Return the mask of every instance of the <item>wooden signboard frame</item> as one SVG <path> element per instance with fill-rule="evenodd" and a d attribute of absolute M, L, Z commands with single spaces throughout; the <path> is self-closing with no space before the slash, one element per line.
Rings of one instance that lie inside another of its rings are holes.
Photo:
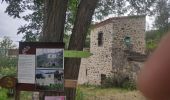
<path fill-rule="evenodd" d="M 48 49 L 53 48 L 65 49 L 64 48 L 64 43 L 60 42 L 62 43 L 56 42 L 20 42 L 19 45 L 19 54 L 22 54 L 23 52 L 23 47 L 24 49 L 27 45 L 28 46 L 30 47 L 28 51 L 26 51 L 27 54 L 31 54 L 35 55 L 36 53 L 36 49 L 39 48 L 50 48 Z M 15 100 L 20 100 L 20 91 L 39 91 L 39 92 L 43 90 L 40 90 L 36 89 L 36 85 L 35 84 L 21 83 L 17 83 L 15 88 L 16 90 L 15 96 Z M 76 85 L 78 83 L 76 82 L 75 84 L 75 81 L 71 82 L 73 81 L 68 81 L 68 83 L 66 79 L 65 82 L 66 80 L 66 84 L 68 84 L 68 86 L 69 88 L 71 83 L 72 84 Z M 59 95 L 64 93 L 64 91 L 46 91 L 49 92 L 57 92 Z M 77 86 L 73 86 L 73 85 L 70 87 L 75 87 Z M 67 87 L 67 85 L 65 85 L 63 86 Z"/>
<path fill-rule="evenodd" d="M 35 84 L 31 84 L 21 83 L 17 83 L 15 89 L 16 89 L 15 96 L 15 100 L 20 100 L 20 92 L 23 91 L 28 91 L 37 92 L 35 91 L 40 92 L 40 91 L 35 89 L 35 87 L 36 89 Z M 64 86 L 66 88 L 76 88 L 77 86 L 77 80 L 73 80 L 65 79 Z M 52 93 L 56 92 L 59 96 L 64 94 L 64 91 L 46 91 L 49 92 L 54 92 Z"/>

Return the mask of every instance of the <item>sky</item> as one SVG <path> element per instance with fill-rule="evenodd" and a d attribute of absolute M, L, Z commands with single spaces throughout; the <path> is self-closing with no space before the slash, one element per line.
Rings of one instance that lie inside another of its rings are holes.
<path fill-rule="evenodd" d="M 19 43 L 18 41 L 22 40 L 23 35 L 21 34 L 17 35 L 17 29 L 22 25 L 26 24 L 27 22 L 21 19 L 15 19 L 9 16 L 8 14 L 4 13 L 5 9 L 6 9 L 7 5 L 4 1 L 2 4 L 0 2 L 0 42 L 4 36 L 7 36 L 11 38 L 9 39 L 12 39 L 15 45 L 16 43 L 17 47 Z M 154 17 L 148 17 L 147 15 L 146 20 L 146 29 L 149 30 L 152 28 L 153 20 L 154 22 Z"/>
<path fill-rule="evenodd" d="M 22 25 L 26 24 L 27 23 L 23 20 L 19 19 L 14 19 L 11 17 L 6 14 L 8 13 L 4 13 L 5 10 L 7 6 L 7 5 L 5 2 L 1 4 L 0 2 L 0 39 L 1 41 L 3 37 L 6 36 L 10 37 L 11 41 L 12 39 L 15 45 L 16 43 L 17 47 L 19 42 L 22 38 L 24 36 L 21 34 L 22 35 L 17 35 L 17 29 Z"/>

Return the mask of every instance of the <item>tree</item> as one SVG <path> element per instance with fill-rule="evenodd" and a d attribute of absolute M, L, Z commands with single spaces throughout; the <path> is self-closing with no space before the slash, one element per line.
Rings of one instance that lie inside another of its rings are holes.
<path fill-rule="evenodd" d="M 43 28 L 42 41 L 53 42 L 63 42 L 64 33 L 64 29 L 66 14 L 68 0 L 55 0 L 57 1 L 49 0 L 45 0 L 44 6 L 45 8 L 44 13 L 45 11 L 44 16 L 44 24 Z M 56 6 L 59 5 L 61 6 Z M 52 5 L 54 6 L 51 6 Z"/>
<path fill-rule="evenodd" d="M 7 7 L 5 12 L 10 16 L 14 18 L 21 18 L 28 22 L 30 22 L 30 23 L 23 25 L 22 26 L 18 28 L 18 30 L 17 34 L 21 34 L 21 33 L 25 34 L 23 38 L 26 41 L 37 41 L 41 32 L 42 32 L 43 20 L 42 14 L 43 10 L 43 0 L 1 0 L 3 1 L 7 1 L 5 2 L 9 4 L 8 7 Z M 26 14 L 21 14 L 24 13 L 26 11 L 30 11 L 30 13 Z"/>
<path fill-rule="evenodd" d="M 155 26 L 156 30 L 154 30 L 147 32 L 146 45 L 147 51 L 152 52 L 154 51 L 161 39 L 163 35 L 169 31 L 170 25 L 169 20 L 170 14 L 169 9 L 170 11 L 170 1 L 166 0 L 157 0 L 155 3 L 155 8 L 154 6 L 153 10 L 154 8 L 153 13 L 155 15 L 155 19 L 154 28 Z"/>
<path fill-rule="evenodd" d="M 17 46 L 13 44 L 13 42 L 9 37 L 5 36 L 4 36 L 2 41 L 0 42 L 0 46 L 1 52 L 0 52 L 2 56 L 7 56 L 8 50 L 9 49 L 15 48 Z"/>
<path fill-rule="evenodd" d="M 24 35 L 23 39 L 26 41 L 37 41 L 39 38 L 41 32 L 42 32 L 44 15 L 44 6 L 45 8 L 44 1 L 42 0 L 3 0 L 1 1 L 5 1 L 9 4 L 5 12 L 9 14 L 8 15 L 14 18 L 21 18 L 30 23 L 23 25 L 22 26 L 18 28 L 18 30 L 17 34 L 24 34 Z M 69 0 L 67 10 L 66 16 L 65 33 L 69 31 L 71 31 L 72 28 L 75 20 L 76 13 L 78 8 L 78 4 L 80 3 L 80 0 Z M 113 13 L 113 9 L 115 5 L 114 4 L 114 0 L 100 0 L 100 1 L 98 4 L 98 8 L 96 11 L 95 17 L 98 19 L 102 19 L 103 17 L 108 15 L 109 14 Z M 21 14 L 26 11 L 30 11 L 30 13 L 25 15 L 26 14 Z M 102 6 L 104 7 L 101 7 Z"/>
<path fill-rule="evenodd" d="M 68 0 L 46 0 L 43 2 L 39 2 L 42 0 L 34 0 L 35 6 L 36 6 L 42 5 L 41 6 L 44 10 L 43 9 L 43 14 L 41 14 L 43 19 L 43 24 L 42 31 L 38 31 L 42 34 L 40 35 L 41 41 L 49 42 L 61 42 L 63 41 L 64 33 L 65 22 L 69 20 L 70 27 L 73 27 L 71 36 L 68 48 L 70 50 L 83 50 L 83 47 L 85 43 L 86 35 L 90 26 L 93 14 L 97 5 L 98 5 L 99 9 L 95 10 L 99 12 L 94 14 L 97 16 L 101 16 L 96 18 L 102 19 L 102 16 L 107 16 L 110 13 L 114 13 L 116 10 L 119 15 L 120 15 L 126 12 L 126 9 L 122 9 L 127 6 L 121 6 L 123 5 L 121 4 L 126 5 L 124 4 L 130 0 L 122 0 L 124 1 L 120 2 L 117 0 L 100 0 L 98 4 L 98 0 L 72 0 L 68 3 Z M 72 79 L 77 80 L 79 71 L 80 63 L 81 59 L 79 58 L 75 58 L 71 59 L 66 59 L 65 62 L 65 74 L 66 72 L 65 77 L 67 79 Z M 5 11 L 9 13 L 9 15 L 20 18 L 20 12 L 22 12 L 26 9 L 30 7 L 30 6 L 22 6 L 20 8 L 20 5 L 27 4 L 24 2 L 30 2 L 30 0 L 17 0 L 12 2 L 12 0 L 6 0 L 9 4 L 10 5 L 17 7 L 18 8 L 12 9 L 8 9 Z M 66 87 L 66 95 L 68 100 L 74 100 L 75 98 L 75 93 L 76 93 L 75 89 L 67 89 Z M 21 32 L 27 31 L 25 26 L 25 28 L 20 28 L 24 30 Z M 67 4 L 68 4 L 72 5 L 67 8 Z M 111 8 L 116 8 L 114 7 L 118 6 L 118 8 L 114 10 L 114 9 Z M 69 13 L 72 17 L 70 21 L 69 17 L 70 18 Z M 29 16 L 27 16 L 28 20 L 33 18 L 29 18 Z M 31 5 L 31 9 L 35 8 Z M 17 3 L 14 5 L 10 3 L 12 3 Z M 104 6 L 99 6 L 102 5 L 105 4 Z M 100 10 L 101 11 L 103 12 L 101 14 Z M 131 4 L 132 2 L 128 3 Z M 14 13 L 11 13 L 9 12 L 13 12 Z M 140 11 L 140 10 L 141 9 L 137 10 Z M 151 0 L 146 0 L 149 1 Z M 68 8 L 68 13 L 67 11 Z"/>
<path fill-rule="evenodd" d="M 42 37 L 43 37 L 43 41 L 61 42 L 63 41 L 64 31 L 64 25 L 66 13 L 66 9 L 67 5 L 68 1 L 66 0 L 65 1 L 61 0 L 46 0 L 45 3 L 45 7 L 47 12 L 45 16 L 44 17 L 44 25 Z M 75 20 L 74 25 L 72 32 L 71 38 L 69 44 L 70 42 L 68 49 L 71 50 L 82 50 L 84 45 L 86 34 L 90 25 L 92 17 L 93 14 L 98 1 L 99 0 L 92 0 L 94 1 L 88 0 L 81 0 L 80 4 L 79 4 Z M 66 74 L 64 75 L 66 79 L 72 79 L 77 80 L 79 71 L 80 61 L 82 59 L 74 58 L 72 59 L 66 59 L 65 62 L 65 72 Z M 75 89 L 67 89 L 66 87 L 65 92 L 66 90 L 66 95 L 68 100 L 74 100 L 75 98 L 75 93 L 76 93 Z M 61 5 L 59 6 L 51 6 L 52 4 L 55 5 Z M 51 22 L 51 20 L 58 21 L 56 22 Z M 59 11 L 56 11 L 58 9 L 54 7 L 58 7 Z M 64 7 L 65 9 L 63 9 Z M 54 13 L 55 12 L 55 15 Z"/>
<path fill-rule="evenodd" d="M 170 15 L 170 1 L 164 0 L 158 0 L 156 5 L 155 14 L 156 12 L 155 26 L 158 30 L 158 33 L 160 37 L 163 37 L 161 36 L 165 34 L 164 33 L 168 32 L 170 25 L 169 21 Z"/>
<path fill-rule="evenodd" d="M 70 40 L 68 49 L 71 50 L 83 50 L 83 47 L 86 39 L 86 35 L 88 31 L 89 26 L 90 28 L 91 19 L 92 21 L 92 16 L 93 14 L 98 1 L 99 0 L 92 0 L 94 1 L 88 0 L 81 0 L 81 1 L 78 7 L 79 8 L 77 12 L 76 18 L 72 32 L 72 34 Z M 78 78 L 79 69 L 81 60 L 80 58 L 74 58 L 72 59 L 66 59 L 65 64 L 65 73 L 68 73 L 64 76 L 68 79 L 72 79 L 77 80 Z M 69 100 L 74 100 L 75 98 L 75 92 L 76 94 L 75 90 L 71 89 L 66 89 L 66 93 L 68 97 Z M 74 93 L 74 97 L 70 97 L 73 96 Z M 71 66 L 73 67 L 70 67 Z"/>
<path fill-rule="evenodd" d="M 129 12 L 130 10 L 130 15 L 142 15 L 140 14 L 145 15 L 153 15 L 153 9 L 152 9 L 157 0 L 127 0 L 129 4 L 128 7 Z"/>
<path fill-rule="evenodd" d="M 17 46 L 13 44 L 13 42 L 9 37 L 5 36 L 4 36 L 2 40 L 1 42 L 0 40 L 0 68 L 10 68 L 18 66 L 17 65 L 17 59 L 15 58 L 8 58 L 8 49 L 12 49 L 16 47 Z M 15 71 L 12 72 L 15 73 Z M 12 74 L 11 72 L 10 74 Z M 14 73 L 13 75 L 15 75 Z"/>
<path fill-rule="evenodd" d="M 23 25 L 22 26 L 18 28 L 18 30 L 17 34 L 24 34 L 24 35 L 23 39 L 26 41 L 38 41 L 39 39 L 40 33 L 42 33 L 43 25 L 44 9 L 44 0 L 3 0 L 1 1 L 5 1 L 9 4 L 5 12 L 9 15 L 14 18 L 21 18 L 30 23 Z M 126 14 L 135 15 L 148 14 L 152 13 L 150 11 L 153 5 L 156 0 L 112 0 L 99 0 L 93 16 L 93 21 L 97 20 L 101 20 L 111 14 L 114 14 L 114 16 L 120 16 L 126 13 Z M 71 33 L 75 19 L 78 6 L 81 0 L 69 0 L 66 14 L 66 21 L 64 33 Z M 21 14 L 26 11 L 30 11 L 30 13 L 28 14 Z"/>

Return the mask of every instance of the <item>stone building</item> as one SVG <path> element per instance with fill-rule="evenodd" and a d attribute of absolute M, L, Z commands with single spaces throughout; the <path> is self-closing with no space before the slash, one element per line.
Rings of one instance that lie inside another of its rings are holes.
<path fill-rule="evenodd" d="M 84 58 L 82 59 L 79 73 L 78 83 L 81 84 L 87 83 L 91 84 L 100 85 L 102 80 L 102 77 L 107 77 L 116 74 L 121 73 L 125 74 L 130 78 L 135 79 L 136 75 L 143 63 L 141 59 L 141 57 L 143 57 L 145 53 L 145 16 L 125 16 L 123 17 L 117 17 L 111 18 L 101 22 L 94 25 L 91 31 L 90 40 L 90 51 L 93 55 L 88 58 Z"/>

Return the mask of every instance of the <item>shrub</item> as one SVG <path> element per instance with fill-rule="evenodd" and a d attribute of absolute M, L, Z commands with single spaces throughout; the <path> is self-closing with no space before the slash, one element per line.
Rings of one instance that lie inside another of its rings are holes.
<path fill-rule="evenodd" d="M 14 76 L 15 78 L 16 74 L 16 67 L 0 67 L 0 77 L 7 76 Z"/>
<path fill-rule="evenodd" d="M 122 88 L 130 90 L 135 90 L 136 89 L 136 85 L 135 82 L 128 80 L 130 81 L 127 81 L 122 84 Z"/>
<path fill-rule="evenodd" d="M 120 73 L 122 72 L 118 73 L 106 78 L 104 83 L 100 85 L 102 86 L 100 87 L 109 88 L 115 87 L 122 88 L 132 90 L 136 89 L 135 81 L 134 83 L 132 80 L 131 81 L 128 75 L 123 73 L 124 72 Z"/>
<path fill-rule="evenodd" d="M 1 62 L 0 67 L 16 67 L 17 65 L 17 60 L 19 59 L 15 58 L 3 57 L 0 57 L 0 64 Z"/>

